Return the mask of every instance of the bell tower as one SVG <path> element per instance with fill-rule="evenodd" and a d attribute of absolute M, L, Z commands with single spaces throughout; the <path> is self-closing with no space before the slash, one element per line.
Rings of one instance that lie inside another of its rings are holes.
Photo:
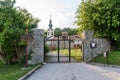
<path fill-rule="evenodd" d="M 47 30 L 47 38 L 49 37 L 53 38 L 51 37 L 54 36 L 54 31 L 52 27 L 53 26 L 52 23 L 51 17 L 50 15 L 49 26 L 48 24 L 49 28 Z"/>

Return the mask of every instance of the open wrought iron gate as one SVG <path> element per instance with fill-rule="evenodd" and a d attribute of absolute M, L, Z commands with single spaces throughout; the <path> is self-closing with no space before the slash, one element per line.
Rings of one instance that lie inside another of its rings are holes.
<path fill-rule="evenodd" d="M 45 39 L 45 43 L 44 44 L 48 46 L 50 50 L 51 51 L 45 54 L 44 55 L 44 61 L 47 62 L 81 62 L 83 60 L 83 56 L 81 52 L 81 47 L 82 46 L 73 44 L 75 43 L 72 38 L 71 36 L 67 36 L 67 38 L 64 36 L 60 37 L 62 36 L 57 36 L 53 38 L 49 38 Z"/>

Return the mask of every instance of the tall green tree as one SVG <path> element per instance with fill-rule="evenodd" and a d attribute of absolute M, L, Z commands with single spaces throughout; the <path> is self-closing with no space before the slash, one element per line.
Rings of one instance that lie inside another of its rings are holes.
<path fill-rule="evenodd" d="M 59 28 L 55 28 L 54 32 L 56 36 L 61 35 L 63 31 L 67 32 L 69 36 L 70 35 L 76 35 L 78 31 L 76 28 L 62 28 L 64 29 Z"/>
<path fill-rule="evenodd" d="M 74 22 L 79 26 L 79 32 L 81 32 L 86 29 L 93 30 L 95 34 L 95 36 L 104 37 L 109 38 L 112 43 L 116 43 L 113 45 L 116 46 L 118 45 L 114 45 L 120 43 L 120 4 L 119 6 L 120 2 L 119 0 L 83 0 L 79 6 L 76 12 L 76 19 L 78 19 Z"/>
<path fill-rule="evenodd" d="M 2 50 L 1 52 L 0 50 L 0 54 L 6 62 L 8 64 L 10 64 L 13 58 L 16 57 L 17 57 L 15 48 L 15 44 L 18 44 L 21 35 L 25 34 L 25 31 L 26 27 L 30 30 L 32 28 L 33 28 L 37 27 L 37 23 L 40 21 L 36 18 L 33 18 L 31 14 L 25 9 L 21 9 L 20 7 L 14 7 L 15 1 L 15 0 L 0 0 L 0 16 L 1 14 L 0 19 L 0 47 Z"/>
<path fill-rule="evenodd" d="M 62 29 L 60 28 L 55 28 L 54 33 L 56 36 L 61 35 Z"/>
<path fill-rule="evenodd" d="M 67 35 L 76 35 L 77 33 L 77 29 L 73 28 L 63 28 L 62 32 L 63 31 L 65 31 L 69 34 Z"/>
<path fill-rule="evenodd" d="M 78 34 L 78 30 L 76 28 L 73 28 L 72 30 L 71 28 L 70 35 L 77 35 Z"/>

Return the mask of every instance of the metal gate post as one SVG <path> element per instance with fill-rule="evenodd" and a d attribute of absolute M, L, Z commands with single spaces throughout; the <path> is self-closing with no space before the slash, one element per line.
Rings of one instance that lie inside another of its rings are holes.
<path fill-rule="evenodd" d="M 71 62 L 71 39 L 70 41 L 71 37 L 70 39 L 71 36 L 69 36 L 69 62 Z"/>
<path fill-rule="evenodd" d="M 59 44 L 59 37 L 58 35 L 58 62 L 60 62 L 60 57 L 59 59 L 60 55 L 59 54 L 60 53 L 59 49 L 60 51 Z"/>
<path fill-rule="evenodd" d="M 83 54 L 82 60 L 85 61 L 84 58 L 85 54 L 84 56 L 84 40 L 82 43 L 82 56 Z"/>

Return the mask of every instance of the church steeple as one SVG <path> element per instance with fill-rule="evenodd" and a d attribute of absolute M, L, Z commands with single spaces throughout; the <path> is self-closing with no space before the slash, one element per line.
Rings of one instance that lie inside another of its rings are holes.
<path fill-rule="evenodd" d="M 51 14 L 50 16 L 49 27 L 51 30 L 52 28 L 53 24 L 52 26 Z"/>
<path fill-rule="evenodd" d="M 50 18 L 49 24 L 49 28 L 52 29 L 53 24 L 52 26 L 52 20 Z"/>
<path fill-rule="evenodd" d="M 53 26 L 52 23 L 51 16 L 50 14 L 49 26 L 48 24 L 49 28 L 47 30 L 47 37 L 48 37 L 55 38 L 50 36 L 54 36 L 54 31 L 52 27 Z"/>

